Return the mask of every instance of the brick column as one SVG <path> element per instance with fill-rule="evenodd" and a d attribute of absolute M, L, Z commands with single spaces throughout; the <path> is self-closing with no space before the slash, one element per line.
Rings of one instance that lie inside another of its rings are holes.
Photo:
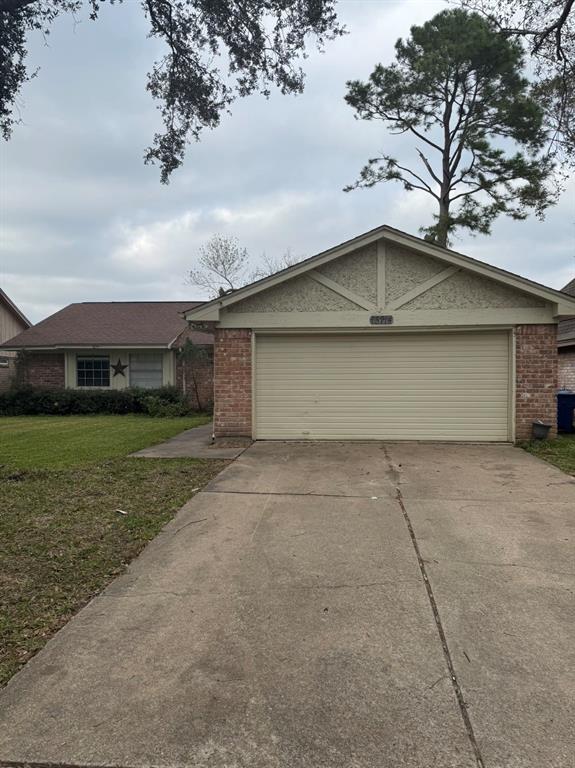
<path fill-rule="evenodd" d="M 252 350 L 251 329 L 224 329 L 217 328 L 215 332 L 214 345 L 214 430 L 216 437 L 233 436 L 252 437 Z"/>
<path fill-rule="evenodd" d="M 540 419 L 544 422 L 553 425 L 549 437 L 556 437 L 557 407 L 556 395 L 558 384 L 557 325 L 522 325 L 515 328 L 516 350 L 516 440 L 530 439 L 532 422 Z"/>

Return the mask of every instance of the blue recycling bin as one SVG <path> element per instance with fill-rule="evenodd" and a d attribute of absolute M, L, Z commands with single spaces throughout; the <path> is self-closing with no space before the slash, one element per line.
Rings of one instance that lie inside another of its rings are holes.
<path fill-rule="evenodd" d="M 558 417 L 557 426 L 559 432 L 575 433 L 575 392 L 559 392 L 557 396 L 558 410 Z"/>

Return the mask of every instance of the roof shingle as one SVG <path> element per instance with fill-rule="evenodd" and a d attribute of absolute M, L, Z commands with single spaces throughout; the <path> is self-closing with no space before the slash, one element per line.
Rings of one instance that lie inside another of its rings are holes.
<path fill-rule="evenodd" d="M 171 301 L 167 302 L 91 302 L 71 304 L 16 336 L 4 345 L 14 348 L 94 346 L 149 346 L 168 347 L 188 325 L 180 314 L 204 302 Z M 213 335 L 194 330 L 191 337 L 195 344 L 213 345 Z"/>

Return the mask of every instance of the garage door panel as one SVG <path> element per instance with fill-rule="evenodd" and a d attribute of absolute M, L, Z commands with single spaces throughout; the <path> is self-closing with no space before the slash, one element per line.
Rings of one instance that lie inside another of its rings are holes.
<path fill-rule="evenodd" d="M 340 335 L 258 335 L 256 345 L 255 396 L 256 436 L 261 439 L 419 439 L 442 440 L 507 440 L 509 413 L 509 335 L 504 332 L 456 333 Z"/>

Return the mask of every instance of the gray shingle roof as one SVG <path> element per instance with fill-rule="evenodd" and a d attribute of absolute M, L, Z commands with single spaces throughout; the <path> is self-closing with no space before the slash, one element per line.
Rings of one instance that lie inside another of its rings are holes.
<path fill-rule="evenodd" d="M 167 347 L 188 326 L 181 313 L 204 302 L 92 302 L 71 304 L 16 336 L 4 345 L 14 348 L 49 347 L 68 347 L 92 345 L 105 346 L 152 346 Z M 191 338 L 197 344 L 213 344 L 213 335 L 193 330 Z"/>

